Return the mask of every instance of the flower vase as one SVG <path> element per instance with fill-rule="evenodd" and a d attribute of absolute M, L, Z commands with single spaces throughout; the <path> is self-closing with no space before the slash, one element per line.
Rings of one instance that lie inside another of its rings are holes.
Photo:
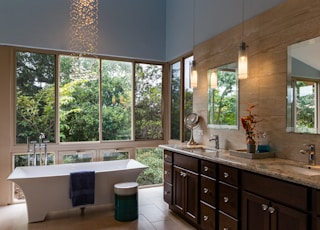
<path fill-rule="evenodd" d="M 255 153 L 256 151 L 256 144 L 247 144 L 247 152 L 250 153 Z"/>

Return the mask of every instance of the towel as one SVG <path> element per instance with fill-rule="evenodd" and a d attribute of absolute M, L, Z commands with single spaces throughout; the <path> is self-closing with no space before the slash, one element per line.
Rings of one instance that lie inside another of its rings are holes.
<path fill-rule="evenodd" d="M 70 186 L 69 195 L 72 202 L 72 207 L 90 204 L 94 204 L 94 200 L 95 180 L 95 172 L 93 171 L 83 171 L 79 172 L 74 172 L 70 173 Z"/>

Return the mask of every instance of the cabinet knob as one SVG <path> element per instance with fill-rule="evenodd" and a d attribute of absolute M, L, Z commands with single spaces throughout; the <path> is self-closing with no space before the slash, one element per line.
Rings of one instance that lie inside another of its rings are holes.
<path fill-rule="evenodd" d="M 273 214 L 275 212 L 275 208 L 271 207 L 269 207 L 268 210 L 270 214 Z"/>
<path fill-rule="evenodd" d="M 206 221 L 210 218 L 207 216 L 203 216 L 203 220 Z"/>
<path fill-rule="evenodd" d="M 224 227 L 223 230 L 228 230 L 228 228 Z"/>
<path fill-rule="evenodd" d="M 168 158 L 168 154 L 167 156 L 165 153 L 164 158 Z"/>
<path fill-rule="evenodd" d="M 228 178 L 229 177 L 229 173 L 225 172 L 224 173 L 224 178 Z"/>
<path fill-rule="evenodd" d="M 164 174 L 166 174 L 167 176 L 168 172 L 167 169 L 166 171 L 165 169 Z"/>
<path fill-rule="evenodd" d="M 224 203 L 228 203 L 229 202 L 229 198 L 227 197 L 223 197 L 223 199 Z"/>
<path fill-rule="evenodd" d="M 208 188 L 204 188 L 203 191 L 206 195 L 207 194 L 209 190 Z"/>
<path fill-rule="evenodd" d="M 261 205 L 263 211 L 266 211 L 268 209 L 268 205 L 264 204 Z"/>
<path fill-rule="evenodd" d="M 204 166 L 204 170 L 206 173 L 209 169 L 207 166 Z"/>
<path fill-rule="evenodd" d="M 183 172 L 180 172 L 180 176 L 185 177 L 186 177 L 187 174 Z"/>
<path fill-rule="evenodd" d="M 166 195 L 170 194 L 170 191 L 164 191 L 165 196 Z"/>

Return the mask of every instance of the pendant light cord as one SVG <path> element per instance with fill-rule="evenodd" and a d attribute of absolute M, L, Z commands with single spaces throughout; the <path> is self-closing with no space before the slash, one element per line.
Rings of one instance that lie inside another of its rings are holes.
<path fill-rule="evenodd" d="M 244 0 L 242 0 L 242 27 L 241 40 L 243 43 L 244 35 Z"/>
<path fill-rule="evenodd" d="M 193 50 L 195 46 L 195 1 L 197 0 L 193 0 Z"/>

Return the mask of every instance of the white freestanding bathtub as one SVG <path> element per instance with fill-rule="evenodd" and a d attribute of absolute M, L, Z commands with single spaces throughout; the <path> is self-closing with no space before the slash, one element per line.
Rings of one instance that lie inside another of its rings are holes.
<path fill-rule="evenodd" d="M 135 182 L 140 173 L 148 167 L 133 159 L 123 160 L 107 161 L 83 163 L 69 164 L 64 164 L 44 166 L 18 167 L 12 172 L 7 179 L 19 185 L 23 191 L 25 196 L 27 207 L 29 223 L 34 222 L 43 221 L 45 218 L 48 212 L 74 208 L 73 207 L 69 195 L 69 176 L 71 172 L 90 171 L 95 171 L 95 200 L 94 205 L 105 204 L 113 204 L 114 200 L 114 184 L 122 182 Z"/>

